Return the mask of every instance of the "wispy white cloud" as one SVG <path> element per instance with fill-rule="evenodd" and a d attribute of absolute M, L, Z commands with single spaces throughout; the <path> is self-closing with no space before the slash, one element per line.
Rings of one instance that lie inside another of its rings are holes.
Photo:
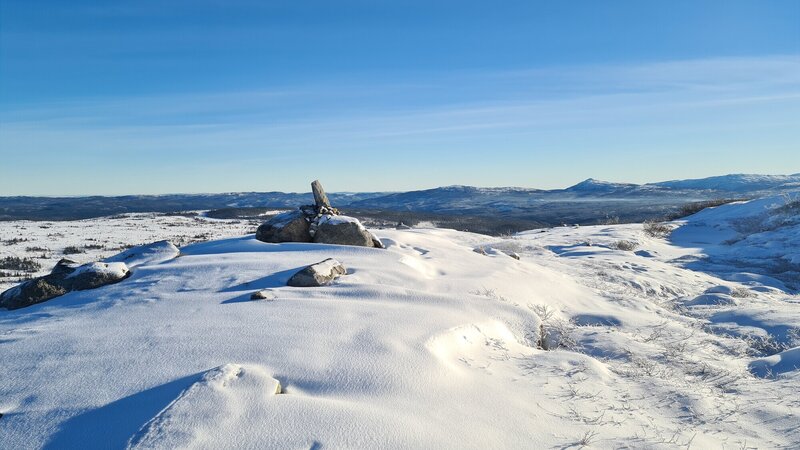
<path fill-rule="evenodd" d="M 756 58 L 723 58 L 613 66 L 595 66 L 508 72 L 470 72 L 425 75 L 390 83 L 373 83 L 363 80 L 309 84 L 276 89 L 65 101 L 33 105 L 5 105 L 0 112 L 0 150 L 5 160 L 23 166 L 44 156 L 56 160 L 114 155 L 136 166 L 159 158 L 169 165 L 186 158 L 199 165 L 229 164 L 230 159 L 260 163 L 279 160 L 289 169 L 301 170 L 307 158 L 337 152 L 357 161 L 373 157 L 377 151 L 388 164 L 405 164 L 404 159 L 418 154 L 434 159 L 449 155 L 488 152 L 499 159 L 529 161 L 531 152 L 548 151 L 582 156 L 584 165 L 599 159 L 623 161 L 634 147 L 655 154 L 666 149 L 716 149 L 759 142 L 763 149 L 784 153 L 784 163 L 800 165 L 800 158 L 786 160 L 789 148 L 800 144 L 800 133 L 793 124 L 800 123 L 800 58 L 792 55 Z M 510 179 L 495 184 L 529 185 L 513 168 L 505 173 Z M 570 158 L 551 157 L 542 167 L 569 163 Z M 742 164 L 743 147 L 730 154 L 740 156 L 731 160 Z M 586 154 L 588 145 L 605 155 Z M 678 150 L 674 164 L 683 161 Z"/>

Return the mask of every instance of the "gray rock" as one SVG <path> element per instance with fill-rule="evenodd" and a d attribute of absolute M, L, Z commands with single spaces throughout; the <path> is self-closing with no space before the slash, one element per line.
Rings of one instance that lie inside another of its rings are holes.
<path fill-rule="evenodd" d="M 81 265 L 69 259 L 62 259 L 56 265 L 50 274 L 27 281 L 0 294 L 0 306 L 9 309 L 18 309 L 40 303 L 65 294 L 71 291 L 91 289 L 121 281 L 130 275 L 128 267 L 122 262 L 110 263 L 97 262 Z"/>
<path fill-rule="evenodd" d="M 108 263 L 102 262 L 94 262 L 80 266 L 73 272 L 64 278 L 63 286 L 71 291 L 86 290 L 91 289 L 118 282 L 126 278 L 130 275 L 130 271 L 125 263 L 119 262 Z"/>
<path fill-rule="evenodd" d="M 287 285 L 295 287 L 319 287 L 329 284 L 335 279 L 342 275 L 346 274 L 346 270 L 342 264 L 334 259 L 330 258 L 318 263 L 308 266 L 296 273 L 288 280 Z"/>
<path fill-rule="evenodd" d="M 315 205 L 319 208 L 325 207 L 330 208 L 331 206 L 330 202 L 322 185 L 319 180 L 316 180 L 311 183 L 312 191 L 315 201 Z"/>
<path fill-rule="evenodd" d="M 367 231 L 370 235 L 372 240 L 373 245 L 372 246 L 376 248 L 386 249 L 384 248 L 386 248 L 384 244 L 373 234 L 371 232 Z"/>
<path fill-rule="evenodd" d="M 68 258 L 61 258 L 56 264 L 52 270 L 50 275 L 57 275 L 64 276 L 68 275 L 76 270 L 81 264 L 75 261 Z"/>
<path fill-rule="evenodd" d="M 275 243 L 288 242 L 311 242 L 312 240 L 309 230 L 309 222 L 303 212 L 300 209 L 276 215 L 257 228 L 256 239 L 265 242 Z"/>
<path fill-rule="evenodd" d="M 251 294 L 250 300 L 263 300 L 272 301 L 276 299 L 276 294 L 269 289 L 262 289 L 264 290 L 257 291 Z"/>
<path fill-rule="evenodd" d="M 328 215 L 321 217 L 318 221 L 315 234 L 314 233 L 313 242 L 320 243 L 346 245 L 384 248 L 383 244 L 374 235 L 364 228 L 358 220 L 354 218 L 346 216 L 332 216 Z"/>
<path fill-rule="evenodd" d="M 11 310 L 29 306 L 49 300 L 67 293 L 67 291 L 64 287 L 54 283 L 52 277 L 49 275 L 27 281 L 8 290 L 0 294 L 0 306 Z"/>

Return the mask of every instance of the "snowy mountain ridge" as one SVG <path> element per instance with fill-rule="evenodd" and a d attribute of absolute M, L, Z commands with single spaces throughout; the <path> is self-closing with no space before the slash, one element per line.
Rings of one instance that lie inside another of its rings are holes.
<path fill-rule="evenodd" d="M 639 201 L 645 205 L 668 205 L 674 207 L 686 202 L 727 198 L 756 198 L 786 191 L 800 186 L 800 174 L 786 175 L 758 175 L 734 174 L 693 180 L 677 180 L 643 184 L 613 183 L 590 178 L 568 188 L 547 190 L 521 187 L 479 187 L 458 185 L 406 192 L 356 192 L 330 193 L 331 200 L 340 207 L 359 209 L 459 213 L 490 216 L 501 214 L 531 214 L 536 212 L 543 203 L 561 203 L 592 201 L 624 202 Z M 185 194 L 71 197 L 0 197 L 0 220 L 26 219 L 39 220 L 73 220 L 132 212 L 166 212 L 203 210 L 227 208 L 283 208 L 312 202 L 311 193 L 255 192 L 217 194 Z M 639 217 L 642 210 L 640 206 L 632 216 Z M 607 209 L 615 209 L 619 205 L 609 205 Z"/>

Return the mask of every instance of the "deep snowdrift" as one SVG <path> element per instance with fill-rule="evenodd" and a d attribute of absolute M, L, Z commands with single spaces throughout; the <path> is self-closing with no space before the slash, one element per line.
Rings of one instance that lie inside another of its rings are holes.
<path fill-rule="evenodd" d="M 503 239 L 439 229 L 375 230 L 387 250 L 317 244 L 266 244 L 248 236 L 189 245 L 176 260 L 144 259 L 128 280 L 93 291 L 76 292 L 23 310 L 0 312 L 0 442 L 4 448 L 200 447 L 205 448 L 558 448 L 587 445 L 597 447 L 778 447 L 800 442 L 797 355 L 800 298 L 790 289 L 791 280 L 765 266 L 757 270 L 712 261 L 737 243 L 714 240 L 728 223 L 757 207 L 773 218 L 780 205 L 774 202 L 725 206 L 678 223 L 673 242 L 647 236 L 640 225 L 539 229 Z M 348 274 L 321 288 L 287 288 L 286 280 L 301 267 L 332 257 L 348 267 Z M 780 251 L 791 259 L 798 249 L 789 232 Z M 761 232 L 763 242 L 777 242 L 783 226 Z M 273 293 L 265 300 L 249 300 L 260 289 Z M 617 250 L 623 240 L 636 246 L 634 250 Z"/>

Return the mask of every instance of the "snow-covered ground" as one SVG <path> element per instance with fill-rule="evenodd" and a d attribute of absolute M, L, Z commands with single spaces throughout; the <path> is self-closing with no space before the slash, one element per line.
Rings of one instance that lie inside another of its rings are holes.
<path fill-rule="evenodd" d="M 232 237 L 184 246 L 178 259 L 138 266 L 127 280 L 92 291 L 74 292 L 39 305 L 0 314 L 0 447 L 9 448 L 504 448 L 792 448 L 800 441 L 800 378 L 799 213 L 780 197 L 715 208 L 674 224 L 670 239 L 646 234 L 642 225 L 551 228 L 500 238 L 440 229 L 374 230 L 388 249 L 311 244 L 268 244 L 240 234 L 251 225 L 208 221 L 208 228 L 225 227 Z M 322 288 L 287 288 L 286 280 L 303 266 L 332 257 L 346 265 L 349 274 Z M 26 237 L 26 246 L 47 246 L 48 232 L 36 222 L 0 224 L 3 238 Z M 49 225 L 75 226 L 75 234 L 87 237 L 121 236 L 113 221 L 96 220 Z M 177 221 L 176 232 L 186 232 L 186 218 L 153 216 L 132 224 L 131 233 Z M 267 300 L 249 300 L 252 292 L 271 289 Z"/>
<path fill-rule="evenodd" d="M 222 220 L 207 218 L 200 214 L 173 215 L 152 213 L 129 213 L 110 217 L 73 221 L 0 221 L 0 260 L 7 257 L 30 258 L 41 266 L 37 272 L 19 274 L 25 276 L 39 276 L 48 273 L 60 259 L 65 257 L 81 262 L 91 262 L 116 254 L 129 247 L 161 240 L 169 240 L 179 246 L 195 242 L 241 235 L 254 232 L 259 223 L 245 220 Z M 10 272 L 16 276 L 0 277 L 0 292 L 13 286 L 19 281 L 18 271 L 0 268 L 0 272 Z"/>

